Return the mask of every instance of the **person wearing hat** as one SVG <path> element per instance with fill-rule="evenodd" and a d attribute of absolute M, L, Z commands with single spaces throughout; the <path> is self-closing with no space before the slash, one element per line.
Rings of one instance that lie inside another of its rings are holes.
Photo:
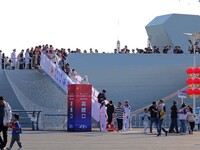
<path fill-rule="evenodd" d="M 131 108 L 129 104 L 129 101 L 127 100 L 125 100 L 125 104 L 123 108 L 124 108 L 125 114 L 123 121 L 124 121 L 123 126 L 123 130 L 126 131 L 129 129 L 129 125 L 130 119 Z"/>
<path fill-rule="evenodd" d="M 0 149 L 5 149 L 7 142 L 7 134 L 8 128 L 10 125 L 11 120 L 12 116 L 12 113 L 11 108 L 9 104 L 9 103 L 6 102 L 2 96 L 0 96 L 0 132 L 4 133 L 3 134 L 3 139 L 0 135 Z"/>
<path fill-rule="evenodd" d="M 102 92 L 98 94 L 97 99 L 98 97 L 98 102 L 101 104 L 102 101 L 106 100 L 106 95 L 105 97 L 106 90 L 102 90 Z"/>

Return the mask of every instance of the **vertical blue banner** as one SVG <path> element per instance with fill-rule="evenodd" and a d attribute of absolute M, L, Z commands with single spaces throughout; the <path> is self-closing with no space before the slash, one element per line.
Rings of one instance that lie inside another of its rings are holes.
<path fill-rule="evenodd" d="M 91 112 L 92 94 L 92 85 L 86 84 L 70 84 L 68 87 L 68 121 L 67 125 L 68 131 L 79 132 L 90 132 L 91 130 L 91 125 L 92 121 L 91 116 Z"/>

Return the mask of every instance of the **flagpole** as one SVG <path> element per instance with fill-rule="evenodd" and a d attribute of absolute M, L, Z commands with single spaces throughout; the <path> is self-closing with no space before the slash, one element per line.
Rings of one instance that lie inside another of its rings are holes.
<path fill-rule="evenodd" d="M 197 40 L 194 40 L 192 44 L 193 44 L 193 66 L 195 69 L 196 65 L 196 48 L 195 50 L 196 46 L 195 48 L 195 41 Z M 196 103 L 195 105 L 196 99 L 195 94 L 193 94 L 193 111 L 195 115 L 195 113 Z M 193 83 L 193 88 L 195 88 L 195 86 Z M 192 76 L 195 78 L 195 75 Z"/>

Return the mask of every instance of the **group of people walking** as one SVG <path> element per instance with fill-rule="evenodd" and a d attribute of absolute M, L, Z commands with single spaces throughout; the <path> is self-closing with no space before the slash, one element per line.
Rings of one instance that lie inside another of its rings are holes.
<path fill-rule="evenodd" d="M 195 115 L 193 111 L 193 108 L 189 106 L 187 106 L 184 102 L 181 106 L 180 109 L 177 109 L 177 102 L 175 101 L 174 100 L 173 105 L 171 108 L 171 123 L 169 131 L 171 133 L 178 133 L 180 132 L 180 134 L 186 134 L 187 129 L 189 134 L 193 134 L 193 132 L 195 125 Z M 180 121 L 180 130 L 179 132 L 178 127 L 177 119 L 181 120 Z M 175 132 L 174 130 L 175 128 Z"/>
<path fill-rule="evenodd" d="M 195 126 L 195 115 L 193 111 L 192 107 L 188 106 L 184 103 L 181 105 L 180 109 L 178 109 L 178 105 L 176 101 L 173 101 L 173 104 L 170 109 L 170 113 L 171 123 L 168 131 L 164 126 L 163 123 L 166 117 L 166 106 L 163 100 L 161 99 L 157 102 L 152 102 L 152 104 L 149 108 L 145 108 L 143 113 L 142 115 L 142 119 L 144 128 L 144 132 L 147 133 L 148 126 L 151 132 L 149 133 L 153 133 L 153 124 L 157 131 L 157 136 L 161 136 L 161 134 L 162 130 L 165 134 L 166 137 L 169 133 L 185 134 L 188 131 L 189 134 L 192 134 Z M 106 97 L 106 90 L 102 90 L 102 92 L 98 94 L 98 101 L 100 105 L 100 131 L 104 132 L 108 129 L 113 126 L 113 122 L 114 118 L 115 117 L 117 121 L 117 131 L 125 131 L 129 130 L 130 120 L 131 111 L 131 107 L 128 100 L 125 100 L 124 105 L 120 102 L 119 101 L 115 107 L 113 103 L 111 100 L 107 100 Z M 178 119 L 180 122 L 180 130 L 178 124 L 178 123 Z"/>
<path fill-rule="evenodd" d="M 148 118 L 150 121 L 150 133 L 154 132 L 152 130 L 153 124 L 155 124 L 157 129 L 157 136 L 160 136 L 161 135 L 161 131 L 164 131 L 165 132 L 165 136 L 167 136 L 168 132 L 164 127 L 163 124 L 163 120 L 165 119 L 166 115 L 166 107 L 163 100 L 159 100 L 159 102 L 158 103 L 154 102 L 151 103 L 153 104 L 149 107 L 148 111 L 150 112 L 150 116 L 147 115 L 147 110 L 146 108 L 144 113 L 143 120 L 146 121 L 147 121 L 146 116 L 148 116 Z M 145 125 L 145 133 L 147 127 Z M 146 123 L 145 123 L 145 124 L 149 125 Z"/>
<path fill-rule="evenodd" d="M 147 130 L 149 121 L 150 123 L 150 133 L 153 133 L 153 126 L 154 124 L 157 130 L 157 136 L 161 136 L 161 131 L 163 131 L 167 137 L 168 133 L 187 134 L 186 133 L 187 130 L 189 134 L 192 134 L 194 129 L 195 123 L 195 115 L 193 112 L 193 111 L 192 107 L 188 106 L 184 103 L 181 106 L 179 110 L 177 105 L 178 105 L 176 101 L 173 101 L 173 104 L 170 109 L 171 114 L 170 116 L 171 120 L 171 124 L 170 125 L 169 130 L 166 130 L 163 125 L 163 120 L 165 119 L 166 115 L 166 107 L 163 100 L 162 99 L 157 102 L 159 103 L 153 102 L 152 101 L 152 105 L 148 108 L 149 109 L 145 108 L 144 111 L 142 118 L 144 127 L 144 131 L 146 134 Z M 180 122 L 180 129 L 179 131 L 178 123 L 178 119 Z"/>
<path fill-rule="evenodd" d="M 124 107 L 121 102 L 118 102 L 116 107 L 115 105 L 114 107 L 112 100 L 107 100 L 105 94 L 106 94 L 106 90 L 102 90 L 101 94 L 100 92 L 99 94 L 97 98 L 98 98 L 98 102 L 100 103 L 100 130 L 101 132 L 105 132 L 107 128 L 111 128 L 113 125 L 113 121 L 114 117 L 116 118 L 118 127 L 117 130 L 118 131 L 125 131 L 129 130 L 130 118 L 131 108 L 128 100 L 125 100 Z"/>

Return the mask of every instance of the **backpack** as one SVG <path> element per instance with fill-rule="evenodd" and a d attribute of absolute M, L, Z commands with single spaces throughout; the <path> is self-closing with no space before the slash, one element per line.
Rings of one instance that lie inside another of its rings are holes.
<path fill-rule="evenodd" d="M 162 109 L 160 112 L 160 117 L 161 119 L 165 119 L 166 115 L 166 112 Z"/>

